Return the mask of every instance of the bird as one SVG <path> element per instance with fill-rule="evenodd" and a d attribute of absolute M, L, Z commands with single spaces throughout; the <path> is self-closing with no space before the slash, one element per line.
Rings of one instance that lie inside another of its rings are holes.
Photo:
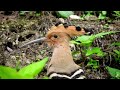
<path fill-rule="evenodd" d="M 29 42 L 21 46 L 21 48 L 33 43 L 44 42 L 46 42 L 50 48 L 51 47 L 53 50 L 51 60 L 48 62 L 47 67 L 47 76 L 51 79 L 86 79 L 86 76 L 84 74 L 84 70 L 78 65 L 74 62 L 72 55 L 71 49 L 69 44 L 69 40 L 70 41 L 72 37 L 77 36 L 84 35 L 87 31 L 88 33 L 88 30 L 84 28 L 79 27 L 81 26 L 76 26 L 72 25 L 68 26 L 65 24 L 55 24 L 57 25 L 53 25 L 49 30 L 45 36 L 45 37 L 40 38 Z"/>

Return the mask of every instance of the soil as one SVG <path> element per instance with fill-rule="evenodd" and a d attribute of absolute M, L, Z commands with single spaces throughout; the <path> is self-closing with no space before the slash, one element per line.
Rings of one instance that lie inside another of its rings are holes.
<path fill-rule="evenodd" d="M 33 14 L 31 14 L 27 12 L 23 16 L 18 14 L 20 13 L 17 11 L 10 11 L 8 12 L 4 11 L 0 11 L 0 56 L 0 65 L 8 66 L 12 67 L 16 67 L 16 65 L 19 61 L 20 63 L 20 68 L 38 60 L 41 60 L 46 57 L 51 57 L 52 53 L 50 49 L 46 44 L 41 45 L 40 43 L 38 44 L 33 44 L 26 46 L 26 47 L 19 50 L 18 51 L 18 47 L 32 40 L 45 36 L 46 33 L 52 25 L 56 24 L 59 20 L 57 17 L 52 14 L 54 12 L 52 11 L 43 11 L 40 16 L 36 16 L 34 13 L 36 12 L 33 12 Z M 111 43 L 120 41 L 120 33 L 115 33 L 117 34 L 107 35 L 105 37 L 97 39 L 94 41 L 93 46 L 97 46 L 102 48 L 103 51 L 107 53 L 108 54 L 104 57 L 100 59 L 99 58 L 100 65 L 99 69 L 94 69 L 87 67 L 86 68 L 86 64 L 87 60 L 80 60 L 81 55 L 75 56 L 73 56 L 76 63 L 80 65 L 85 71 L 85 75 L 86 75 L 88 79 L 106 79 L 110 78 L 110 77 L 108 73 L 105 69 L 104 67 L 107 65 L 108 66 L 114 67 L 120 69 L 119 65 L 120 64 L 115 62 L 114 57 L 109 53 L 111 53 L 113 49 L 120 49 L 120 47 L 108 47 Z M 78 20 L 64 19 L 66 23 L 78 26 L 87 28 L 91 28 L 94 34 L 98 33 L 102 31 L 120 31 L 120 20 L 111 20 L 113 21 L 109 23 L 104 20 L 100 21 L 96 20 Z M 42 72 L 37 78 L 39 79 L 46 75 L 46 67 Z M 80 50 L 79 46 L 75 46 L 75 49 L 71 51 L 78 51 Z M 106 25 L 106 24 L 108 24 L 107 28 Z"/>

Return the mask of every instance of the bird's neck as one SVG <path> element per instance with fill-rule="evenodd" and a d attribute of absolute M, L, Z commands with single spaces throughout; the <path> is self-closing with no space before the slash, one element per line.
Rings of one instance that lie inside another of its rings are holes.
<path fill-rule="evenodd" d="M 61 43 L 55 46 L 53 50 L 53 54 L 49 64 L 48 67 L 48 73 L 52 72 L 65 73 L 69 74 L 79 68 L 79 66 L 74 63 L 73 58 L 71 52 L 71 48 L 70 50 L 69 43 L 68 42 L 65 42 Z"/>

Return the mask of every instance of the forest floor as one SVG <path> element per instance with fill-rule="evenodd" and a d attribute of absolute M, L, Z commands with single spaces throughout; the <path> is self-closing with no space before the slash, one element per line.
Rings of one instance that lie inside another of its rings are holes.
<path fill-rule="evenodd" d="M 41 60 L 46 57 L 51 57 L 52 53 L 50 49 L 49 49 L 45 43 L 44 45 L 38 44 L 32 44 L 23 48 L 19 51 L 15 52 L 14 51 L 18 49 L 18 47 L 32 40 L 45 36 L 45 35 L 49 28 L 57 22 L 59 21 L 59 19 L 55 17 L 55 16 L 48 12 L 47 12 L 40 16 L 34 16 L 29 14 L 22 16 L 18 15 L 18 12 L 7 13 L 7 14 L 0 12 L 0 56 L 0 65 L 8 66 L 12 67 L 16 67 L 16 65 L 19 61 L 20 62 L 19 66 L 22 67 L 27 65 L 40 59 Z M 80 61 L 79 57 L 80 55 L 76 57 L 74 56 L 73 56 L 76 63 L 82 66 L 85 71 L 85 75 L 86 75 L 88 79 L 106 79 L 110 78 L 108 72 L 104 69 L 103 64 L 120 69 L 120 64 L 115 62 L 115 61 L 112 55 L 109 53 L 107 52 L 112 52 L 113 49 L 119 49 L 120 51 L 120 47 L 115 47 L 107 48 L 111 43 L 120 41 L 120 34 L 118 33 L 119 34 L 108 35 L 103 38 L 96 39 L 94 42 L 94 46 L 96 46 L 101 47 L 103 51 L 108 53 L 108 55 L 103 58 L 99 61 L 101 66 L 97 69 L 86 67 L 85 63 L 83 64 L 81 63 L 85 61 L 84 60 Z M 105 31 L 120 31 L 120 20 L 114 20 L 110 23 L 106 23 L 103 19 L 103 21 L 93 20 L 75 20 L 65 19 L 65 20 L 68 24 L 72 24 L 77 26 L 89 28 L 93 28 L 93 33 L 96 34 L 104 30 Z M 41 78 L 46 75 L 46 69 L 44 69 L 40 75 L 36 78 Z M 78 50 L 80 49 L 76 49 L 74 50 Z"/>

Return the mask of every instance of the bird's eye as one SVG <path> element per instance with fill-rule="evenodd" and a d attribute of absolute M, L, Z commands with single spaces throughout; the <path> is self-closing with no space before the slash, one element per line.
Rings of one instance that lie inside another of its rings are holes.
<path fill-rule="evenodd" d="M 58 38 L 58 36 L 56 35 L 52 36 L 55 38 Z"/>
<path fill-rule="evenodd" d="M 79 31 L 81 31 L 81 27 L 77 26 L 76 25 L 76 30 Z"/>

